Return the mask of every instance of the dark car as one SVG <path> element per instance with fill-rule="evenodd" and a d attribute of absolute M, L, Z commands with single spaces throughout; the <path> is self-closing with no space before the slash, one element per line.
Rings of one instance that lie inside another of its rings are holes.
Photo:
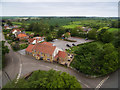
<path fill-rule="evenodd" d="M 71 45 L 75 46 L 77 45 L 73 44 Z"/>
<path fill-rule="evenodd" d="M 88 38 L 85 38 L 85 40 L 88 40 Z"/>
<path fill-rule="evenodd" d="M 67 47 L 72 47 L 68 44 L 66 44 Z"/>

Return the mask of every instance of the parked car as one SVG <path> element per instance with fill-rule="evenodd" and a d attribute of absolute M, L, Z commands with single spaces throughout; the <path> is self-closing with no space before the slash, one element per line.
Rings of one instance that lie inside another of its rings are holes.
<path fill-rule="evenodd" d="M 70 61 L 72 60 L 67 60 Z"/>
<path fill-rule="evenodd" d="M 85 38 L 85 40 L 88 40 L 88 38 Z"/>
<path fill-rule="evenodd" d="M 67 47 L 72 47 L 68 44 L 66 44 Z"/>
<path fill-rule="evenodd" d="M 71 45 L 76 46 L 74 43 Z"/>

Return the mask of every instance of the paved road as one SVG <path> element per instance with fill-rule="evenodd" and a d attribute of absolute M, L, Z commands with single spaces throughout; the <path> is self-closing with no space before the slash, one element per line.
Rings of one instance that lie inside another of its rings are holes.
<path fill-rule="evenodd" d="M 5 55 L 6 64 L 4 70 L 3 68 L 2 77 L 2 86 L 3 86 L 8 82 L 11 80 L 12 80 L 16 78 L 19 71 L 20 63 L 19 58 L 16 53 L 17 52 L 15 52 L 12 50 L 10 45 L 6 42 L 5 45 L 7 45 L 9 49 L 10 50 L 8 54 Z M 2 33 L 2 40 L 5 41 L 5 39 Z"/>
<path fill-rule="evenodd" d="M 119 82 L 120 78 L 120 69 L 110 75 L 109 76 L 108 80 L 100 87 L 103 88 L 118 88 L 118 86 L 119 86 L 120 89 L 120 80 Z M 119 85 L 118 85 L 118 84 L 119 84 Z"/>

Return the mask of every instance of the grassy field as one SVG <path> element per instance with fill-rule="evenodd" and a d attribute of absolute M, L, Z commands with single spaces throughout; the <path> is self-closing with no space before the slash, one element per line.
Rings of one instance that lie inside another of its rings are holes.
<path fill-rule="evenodd" d="M 72 29 L 78 26 L 82 26 L 81 25 L 77 25 L 73 24 L 72 25 L 68 25 L 62 26 L 67 29 L 68 28 Z"/>
<path fill-rule="evenodd" d="M 13 24 L 18 25 L 22 25 L 22 23 L 20 22 L 12 22 Z M 31 25 L 29 23 L 25 23 L 27 25 Z"/>
<path fill-rule="evenodd" d="M 34 32 L 28 31 L 24 31 L 28 34 L 30 34 Z"/>
<path fill-rule="evenodd" d="M 115 32 L 119 30 L 118 28 L 111 28 L 107 30 L 110 32 Z"/>
<path fill-rule="evenodd" d="M 18 22 L 11 22 L 14 24 L 18 25 L 22 25 L 22 23 Z"/>

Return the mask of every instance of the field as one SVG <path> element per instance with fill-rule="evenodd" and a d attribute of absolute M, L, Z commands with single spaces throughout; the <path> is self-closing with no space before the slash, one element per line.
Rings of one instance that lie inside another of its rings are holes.
<path fill-rule="evenodd" d="M 22 22 L 12 22 L 13 24 L 18 25 L 22 25 Z M 29 23 L 25 23 L 27 25 L 31 25 Z"/>
<path fill-rule="evenodd" d="M 27 35 L 28 34 L 34 33 L 31 31 L 26 31 Z"/>
<path fill-rule="evenodd" d="M 80 26 L 82 25 L 70 24 L 72 25 L 68 25 L 62 26 L 67 29 L 72 29 L 78 27 L 76 26 Z"/>
<path fill-rule="evenodd" d="M 115 32 L 119 30 L 118 28 L 111 28 L 107 30 L 110 32 Z"/>

